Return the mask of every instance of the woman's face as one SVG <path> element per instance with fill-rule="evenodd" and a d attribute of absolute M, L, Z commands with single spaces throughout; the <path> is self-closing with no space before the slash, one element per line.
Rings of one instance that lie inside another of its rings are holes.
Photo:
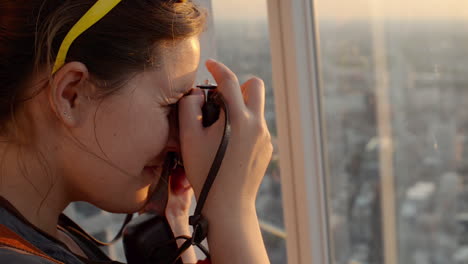
<path fill-rule="evenodd" d="M 162 66 L 156 70 L 144 72 L 138 75 L 125 85 L 119 92 L 104 99 L 100 104 L 96 102 L 96 111 L 87 119 L 86 124 L 79 128 L 73 130 L 73 134 L 83 143 L 88 151 L 75 147 L 64 147 L 63 160 L 68 192 L 76 199 L 83 200 L 92 203 L 105 210 L 113 212 L 133 212 L 139 210 L 146 200 L 149 187 L 158 180 L 166 152 L 172 149 L 178 150 L 178 131 L 174 124 L 173 105 L 188 91 L 193 87 L 195 76 L 199 62 L 199 42 L 197 36 L 163 47 L 165 51 L 160 61 Z M 154 173 L 146 166 L 160 166 Z"/>

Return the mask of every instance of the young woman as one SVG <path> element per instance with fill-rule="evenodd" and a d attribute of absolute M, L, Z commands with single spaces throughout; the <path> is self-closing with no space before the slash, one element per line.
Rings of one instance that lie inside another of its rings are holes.
<path fill-rule="evenodd" d="M 199 45 L 198 36 L 204 27 L 205 13 L 191 2 L 170 0 L 0 0 L 0 254 L 0 263 L 114 263 L 95 248 L 78 243 L 76 238 L 58 226 L 60 213 L 73 201 L 86 201 L 104 210 L 115 213 L 132 213 L 140 211 L 148 198 L 148 190 L 157 183 L 165 157 L 169 151 L 179 152 L 184 162 L 185 172 L 174 175 L 170 200 L 166 211 L 168 219 L 176 235 L 188 234 L 188 204 L 193 191 L 198 198 L 220 142 L 224 126 L 223 117 L 208 128 L 203 127 L 201 118 L 204 93 L 193 87 L 199 60 Z M 254 78 L 240 86 L 234 74 L 222 64 L 210 59 L 206 64 L 230 110 L 232 133 L 226 154 L 202 212 L 209 224 L 208 241 L 212 263 L 269 263 L 259 228 L 254 201 L 272 152 L 269 133 L 264 118 L 264 86 L 261 80 Z M 186 262 L 194 262 L 193 253 L 186 256 Z"/>

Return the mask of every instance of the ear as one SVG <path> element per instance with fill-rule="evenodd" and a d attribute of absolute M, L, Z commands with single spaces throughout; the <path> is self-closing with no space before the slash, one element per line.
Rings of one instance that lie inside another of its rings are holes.
<path fill-rule="evenodd" d="M 87 67 L 81 62 L 71 62 L 66 64 L 58 71 L 54 75 L 52 84 L 50 88 L 49 99 L 51 106 L 54 110 L 58 118 L 66 125 L 70 127 L 76 127 L 81 125 L 86 117 L 90 107 L 90 99 L 89 95 L 91 91 L 91 84 L 88 82 L 89 74 Z"/>

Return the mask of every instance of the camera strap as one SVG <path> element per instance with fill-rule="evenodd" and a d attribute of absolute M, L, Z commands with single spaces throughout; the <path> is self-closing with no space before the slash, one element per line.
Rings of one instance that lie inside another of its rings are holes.
<path fill-rule="evenodd" d="M 193 232 L 192 237 L 179 237 L 175 239 L 187 239 L 181 246 L 175 255 L 176 257 L 170 263 L 175 263 L 186 250 L 192 245 L 197 246 L 209 258 L 210 256 L 207 249 L 200 243 L 207 237 L 208 231 L 208 221 L 203 217 L 202 213 L 203 207 L 208 197 L 211 188 L 215 180 L 225 155 L 231 134 L 231 128 L 229 114 L 229 109 L 221 93 L 212 91 L 209 91 L 214 93 L 213 95 L 216 102 L 223 110 L 225 122 L 223 135 L 213 162 L 198 199 L 196 208 L 193 215 L 189 217 L 189 223 L 193 228 Z"/>

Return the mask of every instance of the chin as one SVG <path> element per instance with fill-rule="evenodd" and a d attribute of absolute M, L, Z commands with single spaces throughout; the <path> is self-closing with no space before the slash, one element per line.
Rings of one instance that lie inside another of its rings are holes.
<path fill-rule="evenodd" d="M 117 195 L 114 199 L 108 199 L 105 205 L 99 207 L 104 210 L 112 213 L 125 214 L 132 214 L 141 211 L 145 204 L 147 200 L 148 187 L 147 187 L 133 193 L 129 193 Z M 98 205 L 100 204 L 95 204 Z"/>

